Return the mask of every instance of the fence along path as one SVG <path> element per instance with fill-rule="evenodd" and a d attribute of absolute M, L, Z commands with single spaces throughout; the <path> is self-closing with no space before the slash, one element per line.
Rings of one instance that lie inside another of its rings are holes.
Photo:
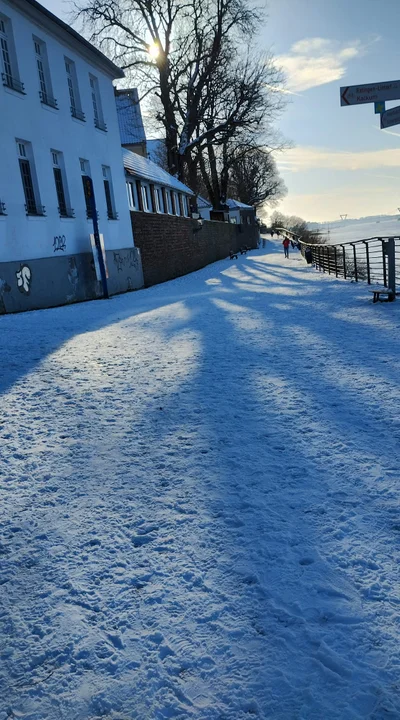
<path fill-rule="evenodd" d="M 395 293 L 396 286 L 400 285 L 400 236 L 395 237 L 374 237 L 341 244 L 322 244 L 306 243 L 299 239 L 303 256 L 306 248 L 311 248 L 313 265 L 318 269 L 338 277 L 349 278 L 356 281 L 366 281 L 367 283 L 389 288 Z"/>

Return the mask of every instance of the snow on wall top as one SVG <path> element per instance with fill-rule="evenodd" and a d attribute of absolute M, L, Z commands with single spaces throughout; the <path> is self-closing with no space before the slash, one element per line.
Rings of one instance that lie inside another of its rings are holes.
<path fill-rule="evenodd" d="M 142 118 L 137 88 L 116 91 L 116 96 L 115 96 L 117 111 L 121 140 L 121 144 L 132 144 L 145 142 L 146 138 Z"/>
<path fill-rule="evenodd" d="M 131 174 L 143 179 L 145 179 L 153 183 L 161 185 L 189 195 L 194 195 L 193 191 L 188 187 L 164 170 L 150 160 L 125 149 L 122 149 L 123 163 L 126 170 Z"/>
<path fill-rule="evenodd" d="M 226 204 L 228 205 L 229 209 L 239 209 L 237 208 L 245 209 L 249 209 L 253 210 L 254 208 L 251 206 L 243 203 L 237 200 L 231 199 L 227 199 Z"/>

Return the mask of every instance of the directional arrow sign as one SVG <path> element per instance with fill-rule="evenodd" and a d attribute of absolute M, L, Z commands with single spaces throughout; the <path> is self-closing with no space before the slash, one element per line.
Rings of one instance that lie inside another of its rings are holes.
<path fill-rule="evenodd" d="M 341 106 L 354 105 L 358 104 L 371 103 L 388 100 L 393 100 L 400 99 L 400 80 L 395 81 L 345 87 L 340 87 Z"/>
<path fill-rule="evenodd" d="M 400 106 L 396 107 L 386 111 L 381 114 L 381 130 L 395 125 L 400 124 Z"/>

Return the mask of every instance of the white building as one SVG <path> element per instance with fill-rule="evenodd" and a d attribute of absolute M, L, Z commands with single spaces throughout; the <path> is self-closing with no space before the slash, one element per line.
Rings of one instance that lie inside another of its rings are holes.
<path fill-rule="evenodd" d="M 254 207 L 243 203 L 237 200 L 233 199 L 228 199 L 226 202 L 229 212 L 229 221 L 236 224 L 252 224 L 252 225 L 256 224 L 256 215 Z"/>
<path fill-rule="evenodd" d="M 212 211 L 212 205 L 209 201 L 202 197 L 203 196 L 197 195 L 197 206 L 200 217 L 204 220 L 210 220 L 210 214 Z"/>
<path fill-rule="evenodd" d="M 110 294 L 143 285 L 139 253 L 133 243 L 113 85 L 113 79 L 123 77 L 123 72 L 77 33 L 34 0 L 0 0 L 0 137 L 2 152 L 0 173 L 0 313 L 60 304 L 100 296 L 101 288 L 94 271 L 90 235 L 93 231 L 89 200 L 83 186 L 83 176 L 92 177 L 100 232 L 103 236 L 107 257 Z"/>

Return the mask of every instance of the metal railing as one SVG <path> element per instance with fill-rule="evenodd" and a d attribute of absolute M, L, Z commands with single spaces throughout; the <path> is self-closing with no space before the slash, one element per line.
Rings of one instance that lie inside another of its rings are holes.
<path fill-rule="evenodd" d="M 317 269 L 339 277 L 356 281 L 366 281 L 367 283 L 388 288 L 395 292 L 396 286 L 400 285 L 400 236 L 393 237 L 374 237 L 346 243 L 330 245 L 326 244 L 309 243 L 299 240 L 302 254 L 306 256 L 306 251 L 311 252 L 311 260 Z"/>
<path fill-rule="evenodd" d="M 1 73 L 2 81 L 4 86 L 22 94 L 25 94 L 24 84 L 14 77 L 8 73 Z"/>

